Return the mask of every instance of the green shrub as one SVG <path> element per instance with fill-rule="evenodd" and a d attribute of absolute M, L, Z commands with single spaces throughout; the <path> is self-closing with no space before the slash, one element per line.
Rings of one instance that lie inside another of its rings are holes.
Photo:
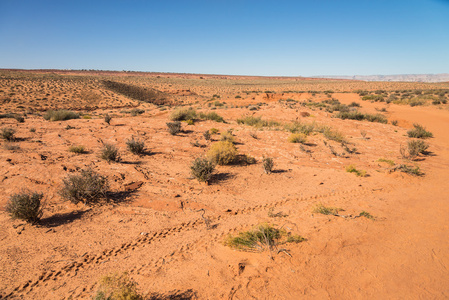
<path fill-rule="evenodd" d="M 181 123 L 178 121 L 174 122 L 170 122 L 166 123 L 168 130 L 171 135 L 175 135 L 181 132 Z"/>
<path fill-rule="evenodd" d="M 306 143 L 307 139 L 307 136 L 305 134 L 301 133 L 293 133 L 289 136 L 288 141 L 288 142 L 293 143 L 300 143 L 302 144 Z"/>
<path fill-rule="evenodd" d="M 242 117 L 236 120 L 238 124 L 243 124 L 256 127 L 273 127 L 282 125 L 279 122 L 271 120 L 269 121 L 264 120 L 260 117 L 249 116 L 243 117 Z"/>
<path fill-rule="evenodd" d="M 315 131 L 316 127 L 315 123 L 304 124 L 300 122 L 297 121 L 287 124 L 284 125 L 284 129 L 292 133 L 301 133 L 306 135 L 310 135 L 311 133 Z"/>
<path fill-rule="evenodd" d="M 376 218 L 369 213 L 365 211 L 362 211 L 359 215 L 360 217 L 364 217 L 372 220 L 376 220 L 374 219 Z"/>
<path fill-rule="evenodd" d="M 271 174 L 274 166 L 274 162 L 273 158 L 268 157 L 263 159 L 262 164 L 264 170 L 266 174 Z"/>
<path fill-rule="evenodd" d="M 213 134 L 211 135 L 219 133 L 219 130 L 216 128 L 211 128 L 210 130 L 210 134 Z"/>
<path fill-rule="evenodd" d="M 1 133 L 1 137 L 7 141 L 14 141 L 15 139 L 15 130 L 11 128 L 2 128 Z"/>
<path fill-rule="evenodd" d="M 135 140 L 133 136 L 130 140 L 127 140 L 126 144 L 129 151 L 134 154 L 140 155 L 144 153 L 145 148 L 145 144 L 143 140 Z"/>
<path fill-rule="evenodd" d="M 277 246 L 283 244 L 292 242 L 297 243 L 301 242 L 305 240 L 302 236 L 294 236 L 287 232 L 283 229 L 279 229 L 271 225 L 267 224 L 261 224 L 248 231 L 240 232 L 236 237 L 229 235 L 225 242 L 225 245 L 238 250 L 247 251 L 263 251 L 266 249 L 271 250 Z"/>
<path fill-rule="evenodd" d="M 353 111 L 351 112 L 339 112 L 336 116 L 336 117 L 344 120 L 345 119 L 360 120 L 366 120 L 372 122 L 377 122 L 386 124 L 389 121 L 381 114 L 364 114 L 357 111 Z"/>
<path fill-rule="evenodd" d="M 329 127 L 325 126 L 320 129 L 322 132 L 325 138 L 335 141 L 339 143 L 345 143 L 347 142 L 345 138 L 342 133 L 336 130 L 333 130 Z"/>
<path fill-rule="evenodd" d="M 419 167 L 418 166 L 412 167 L 414 166 L 410 166 L 403 164 L 401 164 L 398 168 L 399 171 L 415 176 L 421 176 L 425 174 L 421 172 Z"/>
<path fill-rule="evenodd" d="M 84 146 L 80 145 L 78 146 L 73 146 L 69 147 L 69 152 L 80 154 L 82 154 L 86 153 L 85 148 Z"/>
<path fill-rule="evenodd" d="M 33 224 L 38 222 L 42 216 L 43 213 L 41 200 L 43 199 L 43 193 L 32 192 L 24 190 L 17 194 L 12 195 L 7 203 L 6 208 L 6 212 L 10 214 L 13 219 L 21 219 Z"/>
<path fill-rule="evenodd" d="M 394 166 L 395 164 L 396 163 L 392 160 L 387 159 L 383 158 L 381 158 L 376 161 L 381 162 L 382 162 L 386 163 L 391 166 Z"/>
<path fill-rule="evenodd" d="M 203 134 L 203 136 L 205 139 L 205 140 L 209 141 L 211 139 L 211 135 L 209 131 L 210 130 L 206 130 Z"/>
<path fill-rule="evenodd" d="M 138 293 L 137 288 L 137 284 L 129 278 L 127 273 L 120 274 L 116 273 L 111 275 L 103 277 L 100 281 L 99 287 L 93 299 L 96 300 L 143 300 L 144 298 Z"/>
<path fill-rule="evenodd" d="M 65 110 L 59 110 L 55 111 L 53 110 L 49 110 L 43 116 L 45 120 L 54 121 L 60 121 L 72 119 L 76 119 L 80 118 L 80 115 L 77 113 L 71 111 Z"/>
<path fill-rule="evenodd" d="M 235 160 L 237 154 L 237 150 L 235 146 L 232 142 L 228 141 L 221 141 L 213 144 L 207 153 L 207 157 L 213 162 L 219 165 L 225 165 L 229 164 Z"/>
<path fill-rule="evenodd" d="M 117 162 L 120 160 L 120 156 L 119 155 L 118 150 L 114 145 L 110 144 L 104 144 L 102 150 L 101 148 L 100 157 L 101 158 L 109 162 Z"/>
<path fill-rule="evenodd" d="M 427 149 L 428 149 L 429 145 L 425 142 L 421 140 L 409 140 L 407 143 L 408 153 L 409 151 L 410 156 L 415 157 L 419 155 L 420 154 L 425 154 Z"/>
<path fill-rule="evenodd" d="M 420 138 L 422 139 L 429 138 L 433 137 L 433 134 L 425 129 L 422 125 L 417 124 L 413 124 L 414 127 L 415 128 L 408 131 L 407 132 L 408 136 L 412 138 Z"/>
<path fill-rule="evenodd" d="M 215 163 L 210 160 L 206 158 L 199 158 L 195 159 L 190 167 L 192 176 L 194 176 L 198 181 L 203 182 L 208 182 L 210 179 L 213 172 L 215 168 Z"/>
<path fill-rule="evenodd" d="M 199 117 L 200 119 L 216 121 L 217 122 L 223 122 L 224 124 L 225 120 L 221 116 L 214 112 L 206 113 L 202 113 L 202 111 L 199 115 Z"/>
<path fill-rule="evenodd" d="M 179 108 L 172 112 L 169 118 L 173 121 L 181 121 L 194 120 L 197 118 L 197 114 L 196 111 L 190 108 L 188 109 L 183 108 Z"/>
<path fill-rule="evenodd" d="M 360 170 L 356 169 L 354 165 L 350 165 L 346 167 L 346 172 L 353 173 L 357 175 L 359 177 L 365 177 L 367 176 L 367 172 L 364 170 Z"/>
<path fill-rule="evenodd" d="M 312 212 L 314 213 L 318 213 L 326 215 L 338 215 L 338 212 L 343 210 L 341 208 L 331 207 L 327 207 L 320 203 L 314 207 L 314 208 Z"/>
<path fill-rule="evenodd" d="M 87 169 L 85 170 L 81 170 L 78 175 L 68 175 L 63 181 L 63 186 L 59 192 L 62 198 L 70 201 L 75 204 L 81 202 L 85 204 L 90 205 L 98 202 L 99 200 L 107 198 L 107 193 L 109 190 L 109 183 L 107 178 L 98 174 L 91 169 Z"/>

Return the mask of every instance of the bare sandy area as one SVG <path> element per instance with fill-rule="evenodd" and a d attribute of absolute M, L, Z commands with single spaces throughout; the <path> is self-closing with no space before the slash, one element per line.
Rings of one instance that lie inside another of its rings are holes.
<path fill-rule="evenodd" d="M 446 90 L 449 84 L 373 82 L 171 74 L 133 74 L 90 72 L 23 72 L 2 70 L 0 74 L 0 114 L 25 115 L 23 123 L 12 117 L 0 117 L 0 128 L 14 128 L 16 141 L 0 142 L 0 299 L 92 299 L 101 277 L 116 272 L 127 272 L 148 299 L 445 299 L 449 297 L 449 201 L 448 197 L 449 143 L 449 104 L 431 104 L 432 98 L 418 106 L 362 100 L 359 90 L 388 95 L 397 90 L 409 91 Z M 221 133 L 231 130 L 239 153 L 256 158 L 256 163 L 218 166 L 208 185 L 191 177 L 190 166 L 194 159 L 203 156 L 220 137 L 217 133 L 208 141 L 202 134 L 214 127 Z M 63 179 L 89 167 L 109 179 L 112 201 L 92 206 L 71 203 L 60 196 Z M 303 242 L 282 244 L 270 250 L 249 252 L 235 250 L 224 244 L 227 238 L 265 222 L 305 238 Z M 5 208 L 10 196 L 23 188 L 44 193 L 46 206 L 40 222 L 35 225 L 11 219 Z M 328 127 L 344 135 L 346 145 L 329 139 L 318 131 L 311 133 L 304 144 L 288 142 L 290 134 L 283 126 L 294 121 Z M 215 112 L 227 121 L 197 120 L 192 125 L 182 121 L 182 132 L 173 136 L 167 130 L 170 114 L 181 105 L 206 113 Z M 427 140 L 430 150 L 411 161 L 401 156 L 399 149 L 410 140 L 406 133 L 416 123 L 422 125 L 434 135 Z M 339 119 L 322 104 L 330 98 L 347 105 L 358 103 L 360 112 L 384 115 L 387 123 Z M 106 88 L 106 79 L 157 92 L 158 105 L 134 99 Z M 81 118 L 62 121 L 46 121 L 42 115 L 49 109 L 69 109 L 81 113 Z M 114 144 L 119 150 L 121 161 L 108 163 L 98 156 L 104 143 Z M 251 116 L 278 122 L 277 126 L 254 127 L 236 121 L 243 116 Z M 141 156 L 128 152 L 126 142 L 133 137 L 144 141 L 147 151 Z M 313 211 L 317 204 L 344 209 L 337 215 L 324 215 Z M 424 175 L 416 176 L 394 170 L 402 164 L 420 168 Z M 275 163 L 273 174 L 266 174 L 262 167 L 263 157 L 272 157 Z M 365 178 L 345 170 L 350 164 L 367 173 Z M 83 154 L 68 152 L 69 146 L 83 145 L 87 152 Z M 113 116 L 109 126 L 104 120 L 104 114 Z M 373 218 L 361 217 L 360 212 L 368 212 Z M 392 161 L 390 165 L 378 159 Z"/>

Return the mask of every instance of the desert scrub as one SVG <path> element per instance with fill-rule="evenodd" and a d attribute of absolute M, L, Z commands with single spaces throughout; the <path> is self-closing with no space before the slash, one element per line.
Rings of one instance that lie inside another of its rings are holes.
<path fill-rule="evenodd" d="M 126 144 L 129 151 L 134 154 L 140 155 L 144 153 L 145 149 L 145 144 L 143 140 L 135 140 L 133 136 L 130 140 L 127 140 Z"/>
<path fill-rule="evenodd" d="M 106 122 L 109 126 L 112 119 L 112 117 L 108 114 L 107 113 L 104 117 L 105 124 Z"/>
<path fill-rule="evenodd" d="M 265 173 L 267 174 L 271 174 L 274 166 L 274 162 L 273 158 L 267 157 L 262 159 L 262 166 Z"/>
<path fill-rule="evenodd" d="M 58 110 L 56 111 L 52 110 L 48 110 L 43 116 L 45 120 L 54 121 L 60 121 L 72 119 L 76 119 L 80 118 L 80 115 L 77 113 L 71 111 L 65 110 Z"/>
<path fill-rule="evenodd" d="M 7 141 L 14 141 L 15 139 L 15 130 L 11 128 L 2 128 L 1 132 L 0 133 L 1 137 Z"/>
<path fill-rule="evenodd" d="M 333 130 L 329 127 L 325 126 L 319 129 L 323 134 L 326 139 L 331 140 L 338 142 L 339 143 L 347 143 L 347 142 L 343 134 L 340 132 L 336 130 Z"/>
<path fill-rule="evenodd" d="M 415 128 L 408 131 L 407 132 L 408 136 L 412 138 L 420 138 L 422 139 L 429 138 L 433 137 L 433 134 L 425 129 L 422 125 L 418 124 L 413 124 L 414 127 Z"/>
<path fill-rule="evenodd" d="M 280 229 L 268 224 L 261 224 L 248 231 L 241 232 L 236 236 L 230 235 L 225 241 L 225 245 L 238 250 L 245 251 L 260 252 L 266 249 L 271 250 L 278 245 L 281 245 L 287 243 L 298 243 L 306 240 L 302 237 L 297 235 L 292 235 L 284 230 Z"/>
<path fill-rule="evenodd" d="M 203 182 L 208 182 L 210 179 L 215 168 L 215 163 L 209 159 L 205 158 L 199 158 L 195 159 L 190 167 L 191 172 L 192 176 L 196 178 L 198 181 Z"/>
<path fill-rule="evenodd" d="M 197 112 L 194 110 L 190 108 L 188 109 L 182 108 L 178 108 L 180 109 L 177 109 L 171 113 L 169 119 L 172 121 L 180 121 L 195 120 L 197 117 Z"/>
<path fill-rule="evenodd" d="M 69 147 L 69 152 L 80 154 L 82 154 L 86 153 L 85 147 L 81 145 L 77 145 L 79 146 L 73 146 Z"/>
<path fill-rule="evenodd" d="M 410 166 L 403 164 L 402 164 L 397 167 L 397 169 L 401 172 L 406 173 L 415 176 L 421 176 L 425 174 L 419 170 L 421 169 L 417 166 Z"/>
<path fill-rule="evenodd" d="M 307 139 L 307 136 L 305 134 L 301 133 L 293 133 L 289 136 L 288 141 L 288 142 L 293 143 L 300 143 L 302 144 L 306 143 Z"/>
<path fill-rule="evenodd" d="M 243 124 L 259 128 L 264 127 L 274 127 L 282 125 L 279 122 L 271 120 L 268 121 L 263 119 L 259 117 L 249 116 L 245 116 L 247 117 L 241 117 L 236 120 L 238 124 Z"/>
<path fill-rule="evenodd" d="M 232 142 L 228 141 L 220 141 L 213 144 L 207 153 L 207 157 L 213 162 L 219 165 L 226 165 L 231 163 L 236 159 L 237 151 L 236 147 L 235 146 Z"/>
<path fill-rule="evenodd" d="M 426 152 L 429 146 L 427 143 L 422 140 L 409 140 L 407 143 L 407 147 L 409 152 L 411 156 L 417 156 L 420 154 L 426 154 Z"/>
<path fill-rule="evenodd" d="M 204 139 L 208 141 L 211 140 L 211 135 L 209 131 L 210 130 L 206 130 L 203 134 Z"/>
<path fill-rule="evenodd" d="M 327 207 L 320 203 L 316 205 L 312 211 L 314 213 L 318 213 L 326 215 L 332 215 L 337 216 L 340 210 L 341 211 L 344 209 L 333 207 Z"/>
<path fill-rule="evenodd" d="M 294 121 L 294 122 L 287 124 L 284 125 L 284 129 L 292 133 L 301 133 L 306 135 L 310 135 L 314 131 L 316 127 L 315 123 L 304 124 L 297 121 Z"/>
<path fill-rule="evenodd" d="M 357 175 L 359 177 L 365 177 L 367 176 L 367 172 L 364 170 L 360 170 L 356 169 L 354 165 L 350 165 L 345 168 L 346 170 L 346 172 L 353 173 Z"/>
<path fill-rule="evenodd" d="M 383 158 L 380 158 L 376 161 L 381 162 L 389 164 L 387 165 L 394 166 L 395 164 L 396 163 L 392 160 L 387 159 Z"/>
<path fill-rule="evenodd" d="M 27 190 L 24 190 L 19 193 L 11 195 L 7 203 L 6 208 L 6 212 L 10 214 L 13 219 L 20 219 L 33 224 L 37 223 L 43 215 L 42 206 L 43 193 L 31 192 Z"/>
<path fill-rule="evenodd" d="M 91 205 L 101 200 L 107 198 L 107 193 L 109 190 L 109 184 L 108 179 L 104 176 L 100 175 L 91 169 L 87 169 L 85 170 L 81 170 L 79 174 L 72 175 L 68 175 L 63 181 L 63 185 L 59 192 L 60 195 L 63 199 L 68 200 L 75 204 L 81 202 L 87 205 Z"/>
<path fill-rule="evenodd" d="M 116 273 L 111 275 L 105 276 L 101 279 L 99 283 L 99 287 L 93 299 L 96 300 L 141 300 L 144 298 L 137 292 L 137 284 L 129 278 L 127 273 L 120 274 Z"/>
<path fill-rule="evenodd" d="M 199 118 L 205 120 L 211 120 L 217 122 L 225 122 L 224 118 L 217 114 L 218 113 L 213 112 L 207 113 L 202 113 L 202 111 L 199 115 Z"/>
<path fill-rule="evenodd" d="M 364 114 L 357 111 L 348 112 L 344 112 L 340 111 L 335 117 L 345 120 L 345 119 L 358 120 L 366 120 L 372 122 L 384 123 L 384 124 L 388 123 L 388 120 L 381 114 Z"/>
<path fill-rule="evenodd" d="M 223 141 L 228 141 L 232 143 L 235 143 L 235 139 L 232 133 L 233 132 L 227 131 L 221 134 L 220 140 Z"/>
<path fill-rule="evenodd" d="M 171 135 L 175 135 L 181 132 L 181 123 L 178 121 L 174 122 L 170 122 L 166 123 L 168 130 Z"/>
<path fill-rule="evenodd" d="M 120 160 L 120 156 L 119 155 L 118 150 L 114 145 L 110 144 L 103 144 L 103 147 L 100 152 L 100 158 L 101 158 L 109 162 L 117 162 Z"/>
<path fill-rule="evenodd" d="M 362 211 L 359 215 L 360 217 L 364 217 L 372 220 L 375 220 L 375 217 L 369 213 L 365 211 Z"/>

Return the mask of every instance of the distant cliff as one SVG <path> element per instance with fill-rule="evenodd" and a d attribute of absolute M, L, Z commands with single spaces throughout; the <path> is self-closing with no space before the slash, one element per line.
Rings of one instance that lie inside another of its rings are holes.
<path fill-rule="evenodd" d="M 442 74 L 414 74 L 392 75 L 370 75 L 340 76 L 333 76 L 329 75 L 323 76 L 314 76 L 318 78 L 346 79 L 368 81 L 392 81 L 415 82 L 449 82 L 449 73 L 444 73 Z"/>

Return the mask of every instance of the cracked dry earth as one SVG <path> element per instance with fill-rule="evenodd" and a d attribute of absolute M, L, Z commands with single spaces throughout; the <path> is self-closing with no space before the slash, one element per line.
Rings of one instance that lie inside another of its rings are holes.
<path fill-rule="evenodd" d="M 181 295 L 186 299 L 443 299 L 449 298 L 449 208 L 447 195 L 449 158 L 449 111 L 428 107 L 410 107 L 389 105 L 389 119 L 399 119 L 399 128 L 388 124 L 332 119 L 323 111 L 309 111 L 317 123 L 328 124 L 341 131 L 357 149 L 357 153 L 339 157 L 332 155 L 324 145 L 322 135 L 311 135 L 307 153 L 287 141 L 288 132 L 268 129 L 257 131 L 257 139 L 250 137 L 254 129 L 234 121 L 248 110 L 237 108 L 216 111 L 227 120 L 226 124 L 207 121 L 183 126 L 183 134 L 171 136 L 165 128 L 169 113 L 150 108 L 141 116 L 115 116 L 108 127 L 101 117 L 49 123 L 38 116 L 29 116 L 23 124 L 11 119 L 0 119 L 2 126 L 14 127 L 20 140 L 18 150 L 0 150 L 0 265 L 0 299 L 91 299 L 102 276 L 115 272 L 128 272 L 143 295 L 157 294 L 163 299 Z M 206 152 L 211 142 L 204 140 L 202 132 L 213 127 L 223 131 L 233 128 L 239 153 L 256 157 L 258 164 L 219 166 L 209 185 L 202 184 L 191 178 L 189 167 L 192 160 Z M 58 190 L 64 177 L 88 166 L 109 178 L 113 190 L 120 195 L 116 201 L 93 207 L 72 204 L 59 198 Z M 231 249 L 222 243 L 229 234 L 237 234 L 265 221 L 307 238 L 303 243 L 282 245 L 281 251 L 243 252 Z M 425 176 L 416 177 L 403 173 L 388 173 L 388 166 L 378 162 L 379 157 L 400 162 L 399 145 L 407 141 L 406 132 L 414 122 L 424 125 L 435 137 L 428 140 L 432 154 L 421 158 L 418 163 Z M 8 197 L 23 187 L 44 192 L 46 201 L 44 215 L 39 225 L 33 226 L 18 220 L 11 220 L 4 210 Z M 270 103 L 257 112 L 257 116 L 284 121 L 298 119 L 298 111 L 288 109 L 277 103 Z M 344 209 L 344 215 L 358 216 L 361 211 L 366 211 L 377 218 L 344 218 L 311 213 L 317 203 Z M 122 162 L 108 164 L 97 157 L 103 141 L 113 143 L 121 150 Z M 144 139 L 149 152 L 142 157 L 126 152 L 126 141 L 132 136 Z M 265 155 L 275 159 L 275 173 L 264 174 L 260 162 Z M 345 166 L 351 164 L 366 170 L 370 176 L 363 178 L 345 172 Z M 88 153 L 79 155 L 67 152 L 68 146 L 81 144 L 87 148 Z M 336 95 L 343 104 L 356 100 L 352 94 Z M 367 111 L 382 104 L 360 102 Z M 192 147 L 195 139 L 207 147 Z M 366 138 L 361 138 L 360 130 L 366 132 Z"/>

